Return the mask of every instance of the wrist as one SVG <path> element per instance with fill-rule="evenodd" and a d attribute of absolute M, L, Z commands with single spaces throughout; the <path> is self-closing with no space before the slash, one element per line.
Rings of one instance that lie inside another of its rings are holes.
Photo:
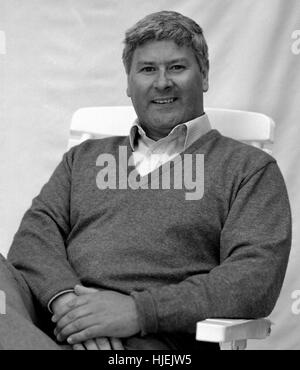
<path fill-rule="evenodd" d="M 50 310 L 55 314 L 57 310 L 59 310 L 61 306 L 65 305 L 68 302 L 77 297 L 75 293 L 73 292 L 66 292 L 53 299 L 49 306 L 50 306 Z"/>

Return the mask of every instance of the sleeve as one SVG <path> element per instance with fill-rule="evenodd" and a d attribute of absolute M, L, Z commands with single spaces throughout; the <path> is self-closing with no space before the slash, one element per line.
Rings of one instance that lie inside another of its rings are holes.
<path fill-rule="evenodd" d="M 54 296 L 51 298 L 47 305 L 48 311 L 51 313 L 53 313 L 53 311 L 51 307 L 52 304 L 55 300 L 56 299 L 63 295 L 67 293 L 75 293 L 75 290 L 73 289 L 69 289 L 67 290 L 66 290 L 59 292 Z"/>
<path fill-rule="evenodd" d="M 220 235 L 220 264 L 207 274 L 194 275 L 177 284 L 153 288 L 138 292 L 132 292 L 137 308 L 143 335 L 159 332 L 183 332 L 194 333 L 196 329 L 196 322 L 209 318 L 256 318 L 268 316 L 271 312 L 277 300 L 281 289 L 287 266 L 291 244 L 291 220 L 290 207 L 285 183 L 276 162 L 272 162 L 257 171 L 243 181 L 231 206 Z"/>
<path fill-rule="evenodd" d="M 30 208 L 24 215 L 19 228 L 15 236 L 7 258 L 22 274 L 39 302 L 46 308 L 50 300 L 60 292 L 73 289 L 75 285 L 81 283 L 68 260 L 66 248 L 66 241 L 70 231 L 70 201 L 72 166 L 72 150 L 64 155 L 62 160 L 38 196 L 34 199 Z"/>

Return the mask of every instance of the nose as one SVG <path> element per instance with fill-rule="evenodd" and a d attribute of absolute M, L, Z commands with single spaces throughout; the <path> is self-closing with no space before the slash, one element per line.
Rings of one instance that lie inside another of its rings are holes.
<path fill-rule="evenodd" d="M 162 71 L 159 71 L 154 82 L 154 87 L 159 90 L 164 90 L 170 88 L 172 85 L 172 81 L 165 70 L 160 70 Z"/>

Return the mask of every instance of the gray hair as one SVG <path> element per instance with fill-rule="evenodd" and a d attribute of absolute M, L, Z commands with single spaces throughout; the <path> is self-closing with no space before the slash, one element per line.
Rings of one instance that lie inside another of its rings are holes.
<path fill-rule="evenodd" d="M 125 46 L 123 50 L 122 60 L 127 74 L 129 74 L 135 49 L 149 41 L 173 40 L 178 46 L 190 46 L 194 53 L 202 74 L 206 76 L 209 70 L 208 47 L 203 34 L 202 28 L 193 20 L 179 13 L 172 11 L 160 11 L 149 15 L 137 22 L 134 26 L 127 30 L 124 41 Z"/>

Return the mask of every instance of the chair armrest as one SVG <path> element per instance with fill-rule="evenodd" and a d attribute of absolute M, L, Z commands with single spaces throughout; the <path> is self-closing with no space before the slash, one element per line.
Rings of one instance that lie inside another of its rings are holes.
<path fill-rule="evenodd" d="M 196 335 L 196 339 L 200 341 L 215 342 L 220 342 L 218 343 L 241 341 L 249 339 L 263 339 L 270 335 L 272 322 L 269 319 L 263 318 L 259 319 L 246 320 L 236 319 L 208 319 L 197 323 Z"/>

